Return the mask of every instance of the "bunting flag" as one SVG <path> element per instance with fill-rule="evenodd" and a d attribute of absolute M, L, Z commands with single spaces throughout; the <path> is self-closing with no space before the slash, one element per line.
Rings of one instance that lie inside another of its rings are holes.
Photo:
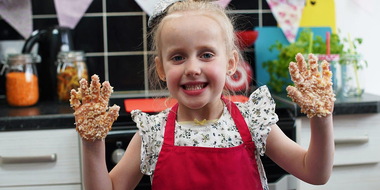
<path fill-rule="evenodd" d="M 287 40 L 291 43 L 295 42 L 298 30 L 302 15 L 303 9 L 305 5 L 306 0 L 267 0 L 267 2 L 278 24 L 282 30 Z"/>
<path fill-rule="evenodd" d="M 135 0 L 136 3 L 140 6 L 143 11 L 149 15 L 149 16 L 153 14 L 153 11 L 156 4 L 157 3 L 163 0 Z M 232 0 L 219 0 L 214 3 L 216 3 L 220 5 L 225 8 L 230 2 Z M 177 0 L 173 0 L 174 3 Z"/>
<path fill-rule="evenodd" d="M 89 6 L 92 2 L 94 0 L 54 0 L 56 10 L 59 24 L 61 26 L 70 27 L 68 28 L 74 29 L 78 23 L 85 13 Z"/>
<path fill-rule="evenodd" d="M 32 13 L 31 4 L 31 0 L 0 0 L 0 14 L 2 18 L 3 19 L 10 25 L 22 36 L 26 39 L 31 35 L 33 28 Z"/>
<path fill-rule="evenodd" d="M 215 2 L 224 8 L 226 8 L 231 1 L 232 0 L 219 0 L 217 1 Z"/>

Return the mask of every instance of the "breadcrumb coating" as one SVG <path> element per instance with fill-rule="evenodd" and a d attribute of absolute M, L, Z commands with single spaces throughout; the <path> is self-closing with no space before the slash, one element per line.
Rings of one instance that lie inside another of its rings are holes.
<path fill-rule="evenodd" d="M 308 57 L 310 70 L 307 69 L 307 65 L 302 54 L 298 53 L 296 56 L 297 63 L 290 62 L 289 66 L 289 70 L 292 80 L 296 86 L 288 86 L 286 89 L 290 98 L 301 107 L 301 112 L 306 114 L 310 118 L 315 116 L 322 117 L 329 115 L 332 111 L 334 102 L 336 100 L 335 95 L 332 88 L 332 73 L 329 68 L 329 63 L 323 59 L 321 66 L 322 66 L 322 75 L 318 70 L 318 58 L 314 55 L 310 53 Z"/>
<path fill-rule="evenodd" d="M 74 110 L 76 130 L 80 135 L 84 139 L 90 141 L 100 140 L 104 140 L 110 130 L 111 130 L 113 122 L 118 119 L 120 107 L 116 105 L 111 106 L 113 107 L 108 107 L 109 98 L 113 92 L 113 88 L 107 80 L 101 85 L 99 81 L 99 77 L 97 75 L 93 75 L 91 78 L 90 88 L 88 88 L 88 83 L 85 79 L 81 79 L 80 86 L 78 90 L 72 89 L 71 92 L 70 105 Z"/>

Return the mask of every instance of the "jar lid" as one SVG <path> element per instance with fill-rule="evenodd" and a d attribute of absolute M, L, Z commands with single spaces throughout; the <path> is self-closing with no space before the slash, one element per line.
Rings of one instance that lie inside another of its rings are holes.
<path fill-rule="evenodd" d="M 35 63 L 40 63 L 41 61 L 41 57 L 37 54 L 8 54 L 6 60 L 8 65 L 26 64 Z"/>
<path fill-rule="evenodd" d="M 58 56 L 58 60 L 65 61 L 71 61 L 69 62 L 76 61 L 85 61 L 85 56 L 83 51 L 61 51 L 60 53 L 59 51 L 57 58 Z"/>

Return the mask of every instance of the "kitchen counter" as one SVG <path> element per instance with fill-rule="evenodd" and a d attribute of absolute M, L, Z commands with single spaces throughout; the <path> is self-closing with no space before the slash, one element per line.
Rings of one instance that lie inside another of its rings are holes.
<path fill-rule="evenodd" d="M 71 128 L 75 128 L 73 111 L 68 102 L 66 103 L 60 103 L 51 101 L 45 102 L 39 102 L 34 106 L 18 108 L 19 107 L 12 107 L 7 104 L 5 99 L 0 99 L 0 131 L 30 130 L 41 129 Z M 365 93 L 362 97 L 352 98 L 337 98 L 334 109 L 334 115 L 355 114 L 380 113 L 380 96 Z M 273 95 L 278 108 L 284 107 L 291 108 L 295 111 L 295 116 L 304 116 L 304 114 L 300 113 L 300 109 L 298 105 L 294 103 L 285 94 Z M 120 106 L 120 115 L 117 121 L 129 120 L 130 115 L 125 111 L 124 102 L 124 98 L 119 97 L 115 98 L 110 98 L 110 105 L 116 104 Z"/>
<path fill-rule="evenodd" d="M 30 130 L 41 129 L 73 128 L 75 128 L 75 119 L 73 114 L 74 110 L 70 106 L 69 102 L 63 103 L 55 101 L 51 101 L 39 102 L 35 105 L 27 107 L 13 107 L 8 105 L 5 99 L 0 99 L 0 131 Z M 118 120 L 124 120 L 129 118 L 131 116 L 125 111 L 124 102 L 123 104 L 124 98 L 116 98 L 110 100 L 110 105 L 116 104 L 120 106 L 120 111 Z"/>
<path fill-rule="evenodd" d="M 333 114 L 336 115 L 357 114 L 380 113 L 380 96 L 372 94 L 365 93 L 360 97 L 352 97 L 348 98 L 346 97 L 337 97 L 337 100 L 335 101 Z M 307 116 L 300 112 L 300 107 L 295 103 L 285 94 L 276 94 L 272 95 L 276 102 L 278 107 L 287 107 L 292 108 L 295 112 L 295 116 Z"/>

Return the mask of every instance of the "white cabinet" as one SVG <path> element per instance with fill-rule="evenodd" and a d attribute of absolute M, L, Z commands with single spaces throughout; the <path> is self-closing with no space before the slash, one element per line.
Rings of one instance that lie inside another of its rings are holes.
<path fill-rule="evenodd" d="M 32 189 L 70 189 L 81 190 L 81 184 L 80 154 L 79 145 L 79 137 L 74 128 L 69 129 L 39 130 L 0 132 L 0 190 L 7 189 L 11 190 Z"/>
<path fill-rule="evenodd" d="M 352 190 L 362 189 L 371 190 L 379 189 L 380 185 L 380 114 L 357 114 L 353 115 L 337 115 L 333 117 L 334 123 L 334 130 L 335 150 L 333 171 L 330 179 L 325 185 L 317 186 L 305 183 L 299 180 L 298 189 L 303 190 L 315 189 L 322 190 L 335 190 L 337 189 Z M 308 118 L 304 117 L 297 118 L 297 142 L 306 148 L 309 146 L 310 138 L 310 123 Z"/>

